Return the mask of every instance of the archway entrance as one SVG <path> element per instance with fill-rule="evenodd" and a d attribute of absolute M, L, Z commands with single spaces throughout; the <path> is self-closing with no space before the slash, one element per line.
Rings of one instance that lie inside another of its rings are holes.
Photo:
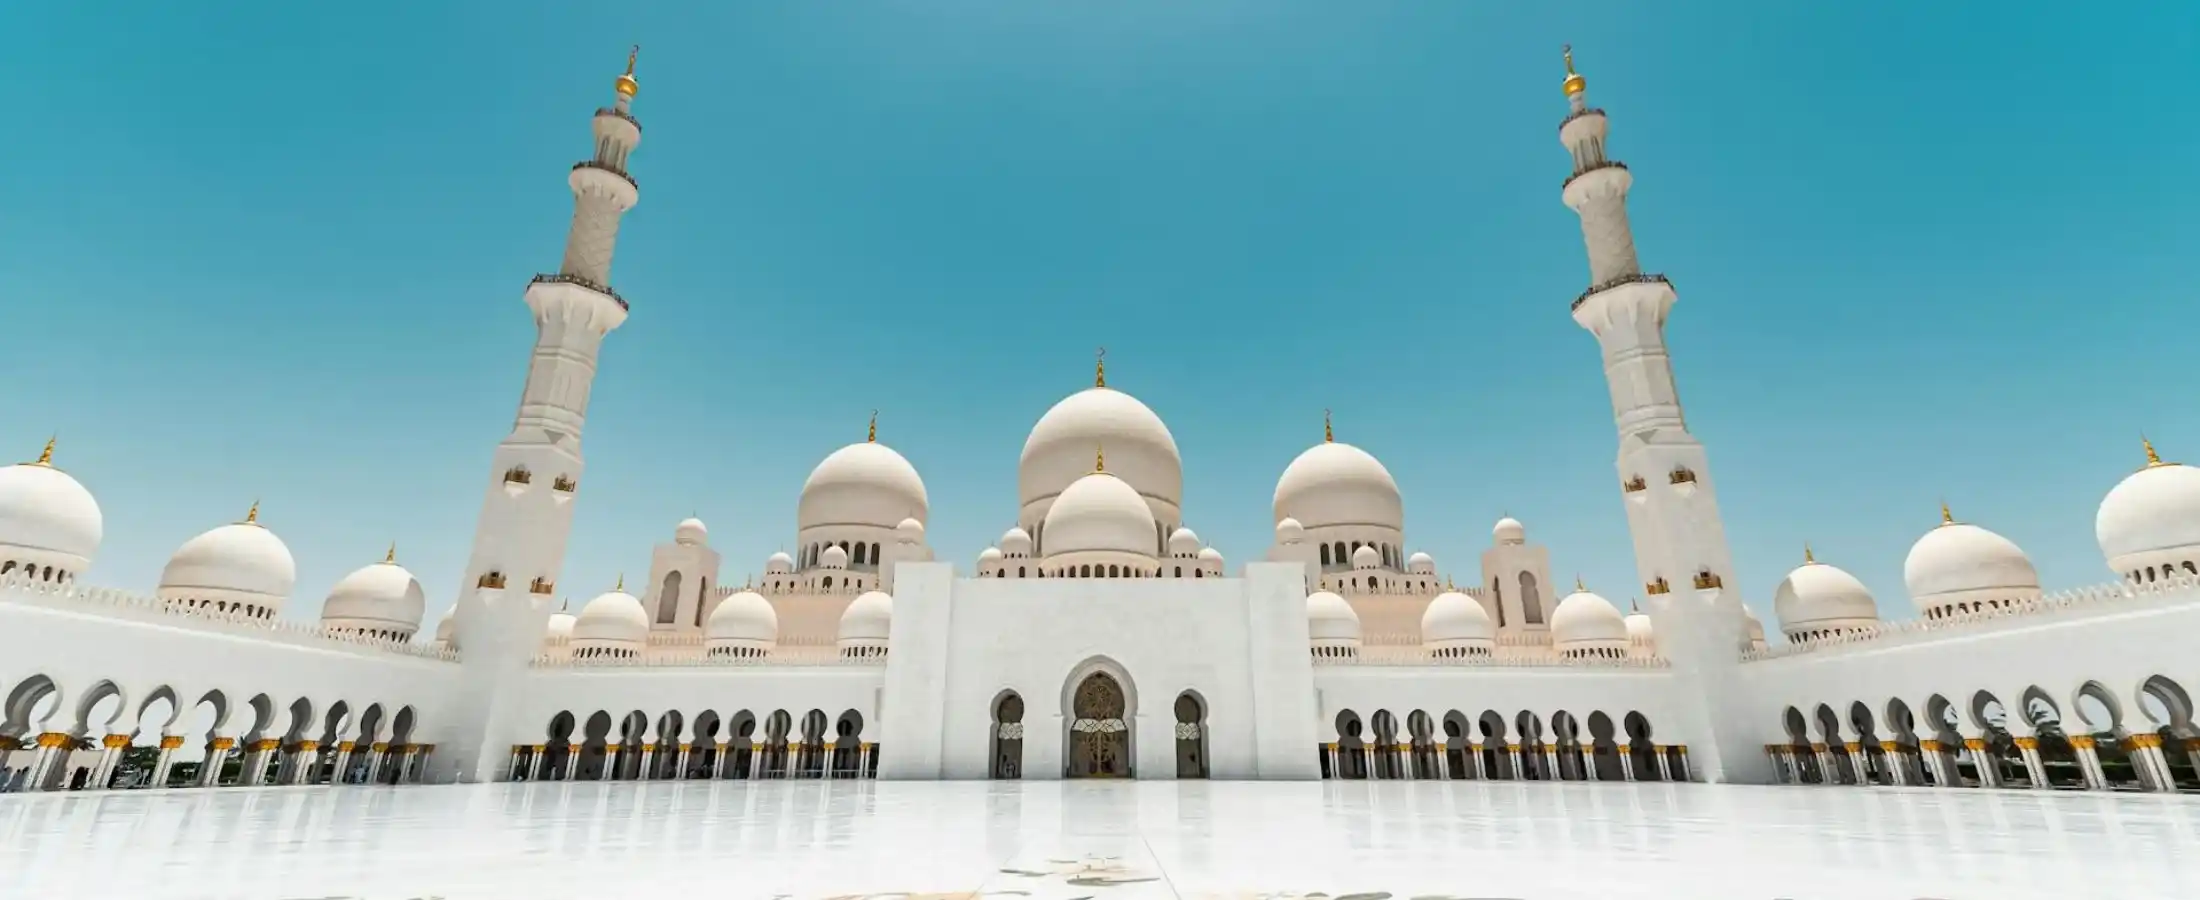
<path fill-rule="evenodd" d="M 1125 717 L 1126 705 L 1124 689 L 1116 679 L 1106 672 L 1093 672 L 1080 681 L 1073 695 L 1072 710 L 1075 717 L 1070 727 L 1066 776 L 1070 778 L 1125 778 L 1133 775 L 1130 729 Z"/>

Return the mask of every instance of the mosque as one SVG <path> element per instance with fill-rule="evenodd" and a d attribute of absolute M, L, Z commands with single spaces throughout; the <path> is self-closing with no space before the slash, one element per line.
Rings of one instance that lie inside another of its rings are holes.
<path fill-rule="evenodd" d="M 1580 215 L 1591 275 L 1570 310 L 1601 351 L 1619 444 L 1612 486 L 1632 532 L 1643 605 L 1628 610 L 1551 574 L 1550 552 L 1510 517 L 1495 523 L 1476 572 L 1446 571 L 1407 539 L 1401 489 L 1376 455 L 1326 434 L 1278 476 L 1268 551 L 1234 566 L 1187 525 L 1180 451 L 1163 418 L 1096 368 L 1092 383 L 1041 414 L 1026 440 L 1002 537 L 967 566 L 937 559 L 926 535 L 930 495 L 911 462 L 872 434 L 825 456 L 802 485 L 792 553 L 772 553 L 755 583 L 728 584 L 705 523 L 689 518 L 651 550 L 648 576 L 567 610 L 554 598 L 584 477 L 581 437 L 601 344 L 630 314 L 610 275 L 620 220 L 640 196 L 628 163 L 641 138 L 633 60 L 591 122 L 592 154 L 568 173 L 576 205 L 561 265 L 523 292 L 537 335 L 514 425 L 492 455 L 469 562 L 448 614 L 423 634 L 428 592 L 391 551 L 336 583 L 313 624 L 293 619 L 294 557 L 258 509 L 182 542 L 150 595 L 83 584 L 103 537 L 103 508 L 53 447 L 0 475 L 0 788 L 33 791 L 274 784 L 387 784 L 538 780 L 1179 778 L 1674 781 L 2200 791 L 2200 738 L 2185 685 L 2200 679 L 2200 469 L 2162 461 L 2154 450 L 2100 502 L 2096 528 L 2109 583 L 2049 594 L 2019 546 L 1946 510 L 1910 551 L 1903 574 L 1921 619 L 1886 622 L 1861 581 L 1809 554 L 1772 589 L 1779 641 L 1741 603 L 1706 451 L 1686 426 L 1664 337 L 1675 285 L 1640 268 L 1626 209 L 1631 170 L 1607 155 L 1609 123 L 1567 53 L 1559 140 L 1572 160 L 1560 197 Z"/>

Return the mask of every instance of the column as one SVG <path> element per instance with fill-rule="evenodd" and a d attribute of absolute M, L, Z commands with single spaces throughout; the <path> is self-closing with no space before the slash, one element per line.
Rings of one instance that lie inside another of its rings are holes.
<path fill-rule="evenodd" d="M 615 780 L 618 770 L 619 757 L 623 748 L 621 744 L 607 742 L 604 767 L 598 779 L 602 781 Z"/>
<path fill-rule="evenodd" d="M 1673 780 L 1670 765 L 1670 761 L 1664 747 L 1652 743 L 1651 748 L 1656 761 L 1660 780 L 1669 782 Z"/>
<path fill-rule="evenodd" d="M 56 732 L 40 733 L 35 740 L 35 749 L 24 784 L 25 791 L 43 791 L 47 789 L 51 769 L 57 756 L 64 752 L 59 748 L 68 746 L 72 742 L 68 735 Z"/>
<path fill-rule="evenodd" d="M 558 779 L 562 781 L 575 781 L 583 747 L 582 743 L 569 743 L 568 748 L 568 754 Z"/>
<path fill-rule="evenodd" d="M 1402 743 L 1397 745 L 1397 758 L 1399 762 L 1399 777 L 1403 780 L 1415 780 L 1416 774 L 1414 767 L 1413 749 L 1411 743 Z"/>
<path fill-rule="evenodd" d="M 1549 780 L 1565 780 L 1563 771 L 1558 763 L 1557 747 L 1556 743 L 1545 743 L 1542 749 L 1547 768 Z"/>
<path fill-rule="evenodd" d="M 859 742 L 858 777 L 866 779 L 870 777 L 871 766 L 870 762 L 876 745 L 869 742 Z"/>
<path fill-rule="evenodd" d="M 716 754 L 713 761 L 713 769 L 710 777 L 717 779 L 726 779 L 730 777 L 730 766 L 732 757 L 730 751 L 731 741 L 722 741 L 715 744 Z"/>
<path fill-rule="evenodd" d="M 155 789 L 166 787 L 173 764 L 173 752 L 182 745 L 183 740 L 181 736 L 163 735 L 158 744 L 159 750 L 155 763 L 152 778 L 147 786 Z"/>
<path fill-rule="evenodd" d="M 1790 784 L 1795 783 L 1789 768 L 1788 755 L 1780 745 L 1768 744 L 1763 748 L 1771 761 L 1776 784 Z"/>
<path fill-rule="evenodd" d="M 1839 783 L 1838 767 L 1830 752 L 1828 744 L 1813 742 L 1811 746 L 1817 765 L 1822 775 L 1822 784 L 1833 785 Z"/>
<path fill-rule="evenodd" d="M 1933 739 L 1921 739 L 1919 742 L 1921 762 L 1937 787 L 1960 787 L 1959 783 L 1945 765 L 1945 750 L 1940 741 Z"/>
<path fill-rule="evenodd" d="M 2069 740 L 2085 781 L 2086 788 L 2090 790 L 2104 790 L 2108 788 L 2105 773 L 2101 766 L 2095 738 L 2089 735 L 2070 735 Z"/>
<path fill-rule="evenodd" d="M 653 768 L 652 764 L 656 750 L 656 743 L 643 743 L 641 750 L 641 754 L 637 768 L 636 780 L 650 780 L 653 774 Z"/>
<path fill-rule="evenodd" d="M 1618 757 L 1621 765 L 1623 780 L 1627 782 L 1632 782 L 1636 781 L 1631 754 L 1627 745 L 1618 745 Z"/>
<path fill-rule="evenodd" d="M 331 780 L 331 784 L 348 784 L 349 773 L 351 761 L 356 745 L 354 741 L 345 740 L 338 742 Z"/>
<path fill-rule="evenodd" d="M 512 745 L 508 756 L 506 780 L 511 781 L 521 780 L 520 776 L 523 762 L 522 753 L 525 745 Z"/>
<path fill-rule="evenodd" d="M 688 776 L 688 771 L 692 746 L 691 742 L 682 742 L 677 745 L 677 754 L 675 762 L 675 771 L 673 776 L 674 780 L 686 780 Z"/>
<path fill-rule="evenodd" d="M 528 775 L 529 781 L 538 781 L 543 778 L 547 767 L 547 744 L 536 744 L 531 746 Z"/>
<path fill-rule="evenodd" d="M 1695 772 L 1688 755 L 1688 747 L 1684 744 L 1672 745 L 1672 762 L 1678 763 L 1678 771 L 1673 780 L 1684 782 L 1695 782 Z"/>
<path fill-rule="evenodd" d="M 2038 751 L 2038 740 L 2036 736 L 2014 737 L 2015 743 L 2019 749 L 2022 760 L 2032 787 L 2036 789 L 2045 789 L 2049 786 L 2042 759 Z"/>
<path fill-rule="evenodd" d="M 1854 775 L 1856 782 L 1860 785 L 1868 785 L 1872 783 L 1867 768 L 1868 761 L 1865 755 L 1860 741 L 1845 741 L 1844 747 L 1850 768 Z"/>
<path fill-rule="evenodd" d="M 233 738 L 218 737 L 211 740 L 204 756 L 198 780 L 201 787 L 211 787 L 219 785 L 220 770 L 224 767 L 228 755 L 235 742 Z"/>
<path fill-rule="evenodd" d="M 424 783 L 432 756 L 436 748 L 434 744 L 415 745 L 415 763 L 412 776 L 411 783 L 418 784 Z"/>
<path fill-rule="evenodd" d="M 1505 749 L 1516 780 L 1525 780 L 1521 745 L 1514 743 L 1506 743 Z"/>
<path fill-rule="evenodd" d="M 1982 787 L 2004 787 L 1996 761 L 1990 756 L 1987 741 L 1981 738 L 1966 738 L 1963 744 L 1976 770 Z"/>
<path fill-rule="evenodd" d="M 319 761 L 319 742 L 312 740 L 301 740 L 298 745 L 294 760 L 293 771 L 288 783 L 301 785 L 312 783 Z"/>
<path fill-rule="evenodd" d="M 2174 790 L 2174 781 L 2168 769 L 2166 757 L 2162 750 L 2163 739 L 2157 733 L 2133 734 L 2126 742 L 2127 751 L 2142 776 L 2142 783 L 2148 791 L 2165 792 Z"/>
<path fill-rule="evenodd" d="M 102 739 L 103 750 L 99 764 L 95 768 L 87 787 L 96 789 L 108 789 L 124 753 L 130 745 L 131 734 L 109 734 Z"/>
<path fill-rule="evenodd" d="M 1897 741 L 1885 740 L 1878 743 L 1888 767 L 1893 785 L 1904 786 L 1909 783 L 1908 770 L 1908 760 Z"/>
<path fill-rule="evenodd" d="M 1324 769 L 1328 773 L 1326 777 L 1333 779 L 1339 777 L 1337 753 L 1337 744 L 1333 742 L 1325 742 L 1320 745 L 1320 750 L 1324 763 Z"/>
<path fill-rule="evenodd" d="M 744 775 L 749 779 L 754 780 L 760 776 L 764 768 L 763 755 L 764 744 L 760 741 L 751 743 L 752 752 L 748 764 L 744 766 Z"/>

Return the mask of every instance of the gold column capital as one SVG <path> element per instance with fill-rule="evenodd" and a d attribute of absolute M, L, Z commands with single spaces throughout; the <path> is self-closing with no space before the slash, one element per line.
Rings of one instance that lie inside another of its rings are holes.
<path fill-rule="evenodd" d="M 1943 743 L 1936 739 L 1925 739 L 1920 741 L 1920 747 L 1922 751 L 1936 753 L 1943 750 Z"/>
<path fill-rule="evenodd" d="M 2074 735 L 2069 737 L 2069 740 L 2074 749 L 2083 750 L 2092 750 L 2096 748 L 2096 739 L 2088 735 Z"/>
<path fill-rule="evenodd" d="M 1966 738 L 1963 742 L 1966 749 L 1977 751 L 1983 750 L 1987 748 L 1987 741 L 1982 738 Z"/>
<path fill-rule="evenodd" d="M 2038 741 L 2037 737 L 2028 736 L 2014 737 L 2014 744 L 2021 750 L 2036 750 L 2038 746 Z"/>
<path fill-rule="evenodd" d="M 1899 744 L 1895 741 L 1890 740 L 1880 741 L 1880 749 L 1885 752 L 1894 753 L 1899 751 Z"/>
<path fill-rule="evenodd" d="M 167 750 L 172 750 L 180 748 L 184 741 L 183 737 L 178 735 L 162 736 L 159 745 L 160 749 Z"/>

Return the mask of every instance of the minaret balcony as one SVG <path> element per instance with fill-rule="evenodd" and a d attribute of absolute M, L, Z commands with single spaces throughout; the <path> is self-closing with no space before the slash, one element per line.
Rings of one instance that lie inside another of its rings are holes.
<path fill-rule="evenodd" d="M 1578 181 L 1599 172 L 1615 171 L 1624 174 L 1630 171 L 1626 165 L 1620 161 L 1607 159 L 1594 162 L 1584 166 L 1567 177 L 1562 184 L 1562 191 L 1570 188 Z M 1621 185 L 1616 189 L 1624 191 L 1626 185 Z M 1632 176 L 1628 176 L 1630 183 Z"/>
<path fill-rule="evenodd" d="M 593 160 L 584 160 L 573 165 L 572 169 L 576 172 L 586 169 L 604 172 L 617 177 L 622 180 L 630 187 L 638 190 L 638 182 L 630 175 L 622 170 L 607 164 Z"/>
<path fill-rule="evenodd" d="M 642 127 L 637 119 L 628 112 L 615 108 L 608 107 L 596 109 L 595 115 L 599 117 L 613 117 L 623 120 L 639 132 Z"/>
<path fill-rule="evenodd" d="M 1671 284 L 1670 280 L 1662 274 L 1643 273 L 1635 273 L 1621 276 L 1593 285 L 1579 295 L 1570 308 L 1578 311 L 1587 300 L 1597 294 L 1627 285 L 1640 283 L 1661 284 L 1670 288 Z"/>
<path fill-rule="evenodd" d="M 1605 113 L 1601 108 L 1585 107 L 1571 113 L 1563 119 L 1559 125 L 1559 130 L 1563 133 L 1568 126 L 1577 121 L 1592 116 L 1600 118 L 1605 117 Z"/>
<path fill-rule="evenodd" d="M 630 310 L 629 304 L 615 291 L 608 286 L 577 275 L 561 273 L 535 275 L 531 280 L 531 285 L 554 284 L 572 285 L 598 293 L 614 301 L 621 310 Z"/>

